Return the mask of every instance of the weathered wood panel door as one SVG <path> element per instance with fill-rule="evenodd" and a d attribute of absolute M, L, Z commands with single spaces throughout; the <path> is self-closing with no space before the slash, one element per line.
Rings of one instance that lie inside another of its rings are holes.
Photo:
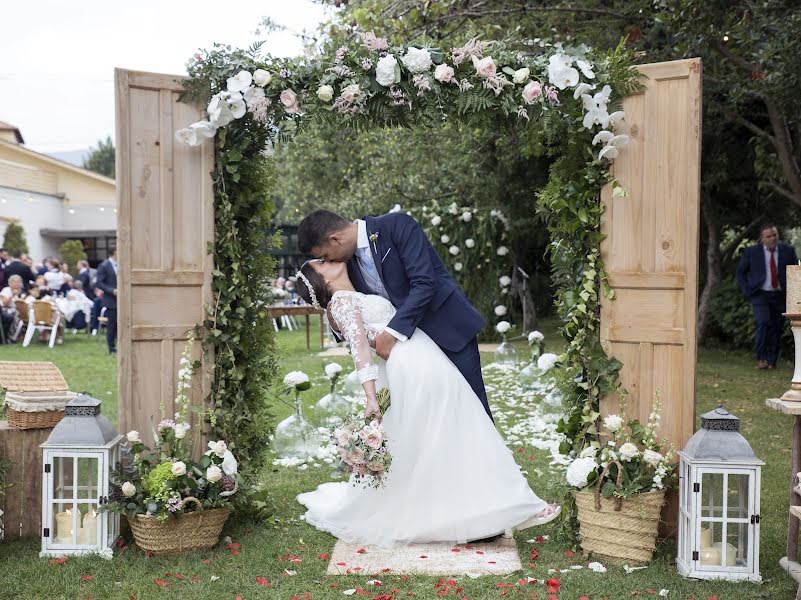
<path fill-rule="evenodd" d="M 693 432 L 695 409 L 697 280 L 699 224 L 699 183 L 701 127 L 701 63 L 699 58 L 638 66 L 646 78 L 644 92 L 627 97 L 623 102 L 626 118 L 620 132 L 628 134 L 631 141 L 614 164 L 614 174 L 628 193 L 628 198 L 613 198 L 609 185 L 601 196 L 606 208 L 602 229 L 607 236 L 600 249 L 617 299 L 602 302 L 601 337 L 605 350 L 623 363 L 621 382 L 630 393 L 627 403 L 629 415 L 646 421 L 654 395 L 659 390 L 662 400 L 661 433 L 681 449 Z M 617 412 L 617 398 L 607 398 L 602 403 L 603 413 Z"/>
<path fill-rule="evenodd" d="M 190 329 L 204 320 L 204 303 L 209 302 L 213 265 L 207 248 L 214 236 L 212 183 L 210 175 L 214 162 L 213 142 L 209 141 L 197 148 L 175 143 L 174 132 L 203 117 L 201 108 L 178 102 L 182 77 L 117 69 L 115 73 L 116 107 L 116 159 L 118 214 L 118 317 L 119 321 L 118 376 L 119 429 L 122 433 L 135 428 L 149 444 L 152 430 L 160 420 L 160 406 L 164 406 L 165 418 L 173 418 L 179 360 Z M 202 369 L 194 376 L 191 399 L 199 407 L 209 390 L 211 357 L 205 357 Z M 193 427 L 194 436 L 199 436 L 201 427 Z M 194 356 L 201 356 L 197 347 Z M 194 414 L 193 425 L 199 420 Z"/>

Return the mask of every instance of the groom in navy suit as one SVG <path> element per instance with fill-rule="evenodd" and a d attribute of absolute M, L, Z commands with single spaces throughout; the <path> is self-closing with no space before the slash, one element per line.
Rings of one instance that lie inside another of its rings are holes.
<path fill-rule="evenodd" d="M 397 312 L 383 332 L 377 336 L 375 346 L 378 355 L 387 360 L 396 343 L 404 343 L 419 327 L 439 346 L 467 380 L 492 420 L 481 371 L 480 358 L 476 336 L 487 324 L 450 275 L 419 224 L 406 213 L 396 212 L 377 217 L 368 217 L 351 222 L 331 211 L 319 210 L 311 213 L 301 221 L 297 232 L 299 251 L 331 261 L 347 262 L 349 276 L 357 291 L 382 295 L 396 307 Z"/>
<path fill-rule="evenodd" d="M 784 324 L 783 314 L 786 310 L 786 266 L 799 263 L 793 246 L 779 243 L 778 230 L 773 224 L 763 225 L 760 231 L 760 244 L 749 247 L 744 251 L 737 269 L 736 277 L 742 293 L 751 302 L 756 320 L 756 335 L 755 343 L 758 369 L 772 369 L 776 367 L 781 336 Z"/>

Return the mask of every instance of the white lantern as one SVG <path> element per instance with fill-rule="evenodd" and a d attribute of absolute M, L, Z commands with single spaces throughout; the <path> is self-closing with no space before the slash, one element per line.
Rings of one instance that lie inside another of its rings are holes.
<path fill-rule="evenodd" d="M 680 453 L 679 496 L 680 501 L 677 564 L 679 572 L 686 577 L 702 579 L 746 580 L 759 582 L 760 481 L 762 461 L 757 458 L 749 444 L 739 432 L 740 420 L 720 406 L 702 416 L 702 427 L 690 439 Z"/>
<path fill-rule="evenodd" d="M 98 511 L 102 504 L 109 501 L 110 471 L 119 460 L 121 437 L 107 418 L 100 414 L 101 401 L 84 394 L 80 394 L 67 403 L 64 417 L 55 427 L 46 441 L 40 446 L 43 450 L 44 479 L 42 486 L 42 543 L 40 556 L 99 554 L 107 558 L 112 558 L 114 544 L 119 534 L 119 514 Z"/>

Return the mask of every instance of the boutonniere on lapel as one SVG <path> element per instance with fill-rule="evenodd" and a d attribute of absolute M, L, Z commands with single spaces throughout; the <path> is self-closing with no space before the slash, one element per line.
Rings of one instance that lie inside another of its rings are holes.
<path fill-rule="evenodd" d="M 377 253 L 377 246 L 376 242 L 377 242 L 379 235 L 378 231 L 374 233 L 370 233 L 369 238 L 370 242 L 372 242 L 374 251 Z"/>

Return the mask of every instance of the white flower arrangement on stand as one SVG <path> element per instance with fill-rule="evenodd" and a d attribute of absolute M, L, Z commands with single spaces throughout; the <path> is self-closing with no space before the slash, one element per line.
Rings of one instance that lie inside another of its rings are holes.
<path fill-rule="evenodd" d="M 315 409 L 322 412 L 326 415 L 324 419 L 325 424 L 332 425 L 351 414 L 352 404 L 339 394 L 337 390 L 337 383 L 341 375 L 343 368 L 339 363 L 333 362 L 325 365 L 325 375 L 330 380 L 331 384 L 329 393 L 322 397 L 315 405 Z"/>
<path fill-rule="evenodd" d="M 320 446 L 320 435 L 317 429 L 304 417 L 302 407 L 301 392 L 310 389 L 311 385 L 308 375 L 301 371 L 293 371 L 284 376 L 283 381 L 287 395 L 294 394 L 293 414 L 282 421 L 276 426 L 273 438 L 272 447 L 277 456 L 281 458 L 304 458 L 316 454 Z"/>
<path fill-rule="evenodd" d="M 500 344 L 495 351 L 495 361 L 503 365 L 514 366 L 518 364 L 518 357 L 517 352 L 512 343 L 507 340 L 506 334 L 513 328 L 509 321 L 501 320 L 495 327 L 497 332 L 501 334 L 502 340 Z M 503 308 L 502 312 L 505 316 L 506 312 L 505 306 L 496 307 L 496 314 L 498 314 L 498 308 Z"/>

